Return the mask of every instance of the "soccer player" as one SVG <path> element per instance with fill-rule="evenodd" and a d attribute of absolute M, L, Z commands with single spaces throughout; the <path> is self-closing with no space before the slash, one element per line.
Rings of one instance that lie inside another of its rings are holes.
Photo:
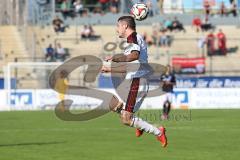
<path fill-rule="evenodd" d="M 104 59 L 107 61 L 111 61 L 118 64 L 126 64 L 124 65 L 119 65 L 119 67 L 115 67 L 111 66 L 112 67 L 104 66 L 102 68 L 102 72 L 107 73 L 127 73 L 125 78 L 130 77 L 128 89 L 124 88 L 120 89 L 122 84 L 118 86 L 117 90 L 126 91 L 127 89 L 127 94 L 123 94 L 123 96 L 126 96 L 126 100 L 125 97 L 122 103 L 118 98 L 114 96 L 111 101 L 109 105 L 111 110 L 119 113 L 121 118 L 122 123 L 128 126 L 136 128 L 136 136 L 139 137 L 145 132 L 150 133 L 156 136 L 157 140 L 161 142 L 163 148 L 167 146 L 167 139 L 165 133 L 165 128 L 162 126 L 158 128 L 147 122 L 138 117 L 134 116 L 134 114 L 139 108 L 144 98 L 146 97 L 148 89 L 146 86 L 147 83 L 141 77 L 142 71 L 140 74 L 138 71 L 134 72 L 128 72 L 128 65 L 135 63 L 133 62 L 140 63 L 148 63 L 147 47 L 145 42 L 141 36 L 136 33 L 136 26 L 134 18 L 130 16 L 123 16 L 118 19 L 117 26 L 117 32 L 120 38 L 124 38 L 128 40 L 127 41 L 128 47 L 126 47 L 123 54 L 119 54 L 114 56 L 109 56 Z M 143 84 L 144 87 L 141 87 L 140 84 Z M 126 102 L 126 104 L 123 103 Z"/>
<path fill-rule="evenodd" d="M 176 79 L 174 73 L 173 74 L 170 64 L 169 66 L 168 64 L 166 73 L 161 76 L 161 80 L 163 83 L 162 90 L 166 92 L 166 94 L 164 94 L 164 99 L 163 110 L 163 114 L 161 118 L 164 120 L 168 119 L 168 118 L 170 111 L 172 102 L 173 92 L 173 88 L 176 83 Z"/>
<path fill-rule="evenodd" d="M 55 90 L 59 91 L 59 92 L 58 96 L 61 101 L 63 101 L 65 98 L 65 93 L 67 92 L 68 88 L 68 79 L 64 78 L 67 73 L 65 72 L 67 71 L 62 71 L 61 70 L 60 75 L 57 79 L 55 85 Z M 60 110 L 60 111 L 64 112 L 65 111 L 64 104 L 61 104 L 59 108 Z"/>

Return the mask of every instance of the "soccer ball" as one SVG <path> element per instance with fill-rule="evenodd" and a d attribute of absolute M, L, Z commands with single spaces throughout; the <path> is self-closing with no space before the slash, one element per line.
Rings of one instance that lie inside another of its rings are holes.
<path fill-rule="evenodd" d="M 131 12 L 130 12 L 134 17 L 136 20 L 141 21 L 146 19 L 148 15 L 148 8 L 146 4 L 142 3 L 137 3 L 133 5 L 131 9 Z"/>

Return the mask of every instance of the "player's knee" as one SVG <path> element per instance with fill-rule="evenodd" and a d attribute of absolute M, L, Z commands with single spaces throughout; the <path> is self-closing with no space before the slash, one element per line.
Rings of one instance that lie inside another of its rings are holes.
<path fill-rule="evenodd" d="M 131 124 L 131 120 L 129 119 L 127 119 L 123 117 L 121 117 L 121 122 L 125 125 L 130 126 Z"/>
<path fill-rule="evenodd" d="M 171 103 L 168 101 L 167 100 L 164 104 L 165 107 L 170 107 Z"/>
<path fill-rule="evenodd" d="M 130 126 L 132 122 L 132 115 L 130 114 L 126 114 L 124 111 L 121 115 L 121 122 L 125 125 L 126 125 Z"/>

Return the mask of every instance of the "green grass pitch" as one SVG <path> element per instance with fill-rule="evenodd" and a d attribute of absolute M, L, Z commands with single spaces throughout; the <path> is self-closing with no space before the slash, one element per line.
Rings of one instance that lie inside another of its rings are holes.
<path fill-rule="evenodd" d="M 238 160 L 240 156 L 240 110 L 191 110 L 191 112 L 186 110 L 174 110 L 169 121 L 161 121 L 159 118 L 159 111 L 150 110 L 152 111 L 141 111 L 139 115 L 157 125 L 164 124 L 166 128 L 169 141 L 169 146 L 165 149 L 161 148 L 160 144 L 153 135 L 145 134 L 139 138 L 135 138 L 135 129 L 125 126 L 120 123 L 119 117 L 115 114 L 111 113 L 96 119 L 86 122 L 69 122 L 58 120 L 53 111 L 31 112 L 0 112 L 0 160 Z"/>

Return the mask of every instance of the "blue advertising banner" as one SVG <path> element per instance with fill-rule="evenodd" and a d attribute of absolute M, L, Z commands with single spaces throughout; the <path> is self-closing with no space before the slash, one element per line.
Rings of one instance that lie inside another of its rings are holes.
<path fill-rule="evenodd" d="M 199 78 L 177 78 L 177 88 L 240 88 L 240 77 L 201 77 Z"/>
<path fill-rule="evenodd" d="M 16 79 L 13 79 L 12 77 L 11 82 L 11 88 L 14 89 L 16 88 Z M 4 79 L 2 78 L 0 78 L 0 89 L 4 89 Z"/>
<path fill-rule="evenodd" d="M 33 103 L 33 95 L 31 91 L 27 92 L 23 92 L 17 91 L 12 93 L 11 92 L 11 96 L 10 99 L 11 97 L 10 103 L 11 101 L 11 105 L 17 106 L 32 105 Z"/>
<path fill-rule="evenodd" d="M 222 77 L 178 77 L 177 75 L 176 82 L 176 88 L 240 88 L 240 77 L 226 77 L 228 76 Z M 110 78 L 111 77 L 100 76 L 99 80 L 99 84 L 98 87 L 101 88 L 113 88 L 112 82 Z M 155 85 L 159 85 L 160 81 L 160 78 L 158 77 L 154 77 L 149 80 L 149 84 L 154 86 Z M 114 79 L 114 81 L 119 83 L 122 82 L 118 79 Z"/>

